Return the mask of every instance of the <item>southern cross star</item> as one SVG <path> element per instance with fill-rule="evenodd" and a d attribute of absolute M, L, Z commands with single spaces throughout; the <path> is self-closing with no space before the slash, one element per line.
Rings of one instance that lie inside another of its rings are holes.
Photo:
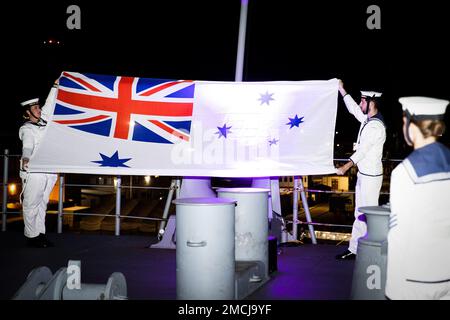
<path fill-rule="evenodd" d="M 265 94 L 260 94 L 261 97 L 257 100 L 259 100 L 261 101 L 260 105 L 263 105 L 265 102 L 268 106 L 270 102 L 270 101 L 275 100 L 275 99 L 271 97 L 275 94 L 273 93 L 269 94 L 267 90 Z"/>
<path fill-rule="evenodd" d="M 299 127 L 299 124 L 304 122 L 303 119 L 305 117 L 300 117 L 299 119 L 297 115 L 296 114 L 294 118 L 289 118 L 290 121 L 287 123 L 286 124 L 286 125 L 290 125 L 290 127 L 289 129 L 293 128 L 295 125 L 295 127 Z"/>
<path fill-rule="evenodd" d="M 218 138 L 222 137 L 227 138 L 227 134 L 229 133 L 233 133 L 229 130 L 231 127 L 232 126 L 227 127 L 225 123 L 223 126 L 224 127 L 217 127 L 219 131 L 214 134 L 219 134 Z"/>
<path fill-rule="evenodd" d="M 99 163 L 101 167 L 130 167 L 124 164 L 124 163 L 132 159 L 133 158 L 126 158 L 120 159 L 117 150 L 111 157 L 109 157 L 101 153 L 99 153 L 102 159 L 103 160 L 93 161 L 91 162 L 98 163 Z"/>

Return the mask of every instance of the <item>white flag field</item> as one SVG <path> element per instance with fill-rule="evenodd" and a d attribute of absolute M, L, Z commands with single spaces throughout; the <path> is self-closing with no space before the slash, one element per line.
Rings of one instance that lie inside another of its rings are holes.
<path fill-rule="evenodd" d="M 338 80 L 254 82 L 227 82 L 170 80 L 84 74 L 73 72 L 62 72 L 56 97 L 46 105 L 49 120 L 41 141 L 30 160 L 29 168 L 31 172 L 73 173 L 115 175 L 156 175 L 179 176 L 251 177 L 335 174 L 333 159 L 338 90 Z"/>

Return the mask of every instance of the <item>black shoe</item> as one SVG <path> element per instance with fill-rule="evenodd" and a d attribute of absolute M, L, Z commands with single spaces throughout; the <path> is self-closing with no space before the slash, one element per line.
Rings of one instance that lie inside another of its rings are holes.
<path fill-rule="evenodd" d="M 27 246 L 29 247 L 38 248 L 36 247 L 41 247 L 41 243 L 40 238 L 39 236 L 35 236 L 37 237 L 27 238 Z"/>
<path fill-rule="evenodd" d="M 45 235 L 46 234 L 39 233 L 41 234 L 37 237 L 39 237 L 42 244 L 42 247 L 54 247 L 54 244 L 50 241 L 49 241 Z"/>
<path fill-rule="evenodd" d="M 354 260 L 356 258 L 356 254 L 355 254 L 348 250 L 346 250 L 346 251 L 340 254 L 336 255 L 335 259 L 336 258 L 338 260 Z"/>

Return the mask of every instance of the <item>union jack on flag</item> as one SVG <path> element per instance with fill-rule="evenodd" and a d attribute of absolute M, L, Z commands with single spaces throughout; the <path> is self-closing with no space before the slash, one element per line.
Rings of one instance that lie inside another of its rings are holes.
<path fill-rule="evenodd" d="M 110 76 L 69 72 L 64 72 L 59 81 L 59 88 L 54 111 L 53 119 L 55 123 L 92 134 L 121 139 L 145 142 L 170 144 L 180 141 L 189 141 L 193 107 L 195 85 L 193 81 L 187 80 L 172 80 Z"/>

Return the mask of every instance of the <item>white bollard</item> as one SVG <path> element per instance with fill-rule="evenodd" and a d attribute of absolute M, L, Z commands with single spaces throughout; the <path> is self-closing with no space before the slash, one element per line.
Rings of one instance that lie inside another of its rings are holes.
<path fill-rule="evenodd" d="M 357 208 L 359 211 L 365 214 L 367 221 L 367 232 L 366 236 L 359 239 L 356 259 L 353 272 L 351 295 L 351 299 L 358 300 L 385 300 L 385 291 L 387 260 L 387 237 L 389 229 L 389 224 L 390 208 L 385 206 L 369 206 Z"/>
<path fill-rule="evenodd" d="M 217 190 L 219 198 L 226 198 L 236 200 L 237 204 L 235 216 L 235 255 L 236 261 L 261 261 L 265 266 L 265 277 L 268 278 L 268 219 L 267 215 L 268 209 L 268 197 L 269 189 L 255 188 L 222 188 Z"/>
<path fill-rule="evenodd" d="M 235 291 L 235 284 L 234 219 L 236 202 L 229 199 L 207 198 L 181 198 L 173 201 L 176 206 L 176 271 L 177 299 L 186 300 L 229 300 L 234 299 Z"/>

